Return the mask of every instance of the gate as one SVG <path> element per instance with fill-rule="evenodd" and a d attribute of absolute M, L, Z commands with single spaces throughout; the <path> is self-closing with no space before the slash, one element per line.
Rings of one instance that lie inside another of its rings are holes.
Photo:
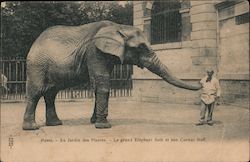
<path fill-rule="evenodd" d="M 1 73 L 5 75 L 8 79 L 7 84 L 8 89 L 6 89 L 1 85 L 1 99 L 6 100 L 25 100 L 26 82 L 26 60 L 23 58 L 17 58 L 1 58 Z M 126 97 L 131 96 L 132 87 L 132 79 L 133 69 L 132 65 L 115 65 L 115 66 L 112 72 L 111 78 L 111 82 L 110 97 Z M 93 98 L 94 94 L 90 86 L 85 86 L 85 87 L 80 85 L 75 87 L 66 89 L 61 91 L 57 94 L 57 99 L 74 99 Z"/>

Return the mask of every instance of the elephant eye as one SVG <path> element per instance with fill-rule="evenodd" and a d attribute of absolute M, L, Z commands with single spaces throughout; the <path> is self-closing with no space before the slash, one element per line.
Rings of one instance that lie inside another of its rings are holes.
<path fill-rule="evenodd" d="M 146 53 L 152 53 L 152 49 L 151 48 L 147 48 L 149 47 L 144 43 L 143 43 L 141 44 L 140 44 L 138 48 L 141 52 Z"/>
<path fill-rule="evenodd" d="M 143 44 L 142 42 L 138 47 L 140 49 L 146 49 L 145 46 L 144 42 Z"/>

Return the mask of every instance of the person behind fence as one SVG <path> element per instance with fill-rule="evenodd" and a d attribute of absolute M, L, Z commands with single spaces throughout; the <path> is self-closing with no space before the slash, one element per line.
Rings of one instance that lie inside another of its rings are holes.
<path fill-rule="evenodd" d="M 1 96 L 3 97 L 5 93 L 6 96 L 9 90 L 7 86 L 7 82 L 8 80 L 6 76 L 2 73 L 1 74 Z"/>
<path fill-rule="evenodd" d="M 213 76 L 214 72 L 215 71 L 211 68 L 208 68 L 207 71 L 207 76 L 201 79 L 200 84 L 201 82 L 202 87 L 201 102 L 201 106 L 200 119 L 198 123 L 195 125 L 201 125 L 205 124 L 205 119 L 206 111 L 208 112 L 207 119 L 207 124 L 211 126 L 213 125 L 213 119 L 212 121 L 213 112 L 216 102 L 218 101 L 221 94 L 221 90 L 219 82 L 217 78 Z"/>

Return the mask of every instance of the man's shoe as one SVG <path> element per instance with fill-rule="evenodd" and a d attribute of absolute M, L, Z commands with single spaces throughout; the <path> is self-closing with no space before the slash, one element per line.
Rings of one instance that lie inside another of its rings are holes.
<path fill-rule="evenodd" d="M 206 123 L 210 126 L 213 126 L 213 123 Z"/>
<path fill-rule="evenodd" d="M 207 121 L 207 123 L 209 126 L 213 126 L 214 122 L 213 124 L 213 121 L 209 120 L 211 121 Z"/>
<path fill-rule="evenodd" d="M 200 122 L 195 124 L 197 126 L 204 125 L 204 123 Z"/>

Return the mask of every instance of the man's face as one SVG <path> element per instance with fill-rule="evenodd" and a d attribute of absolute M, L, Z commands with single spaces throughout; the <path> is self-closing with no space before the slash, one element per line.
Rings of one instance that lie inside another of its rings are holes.
<path fill-rule="evenodd" d="M 215 71 L 207 71 L 207 73 L 208 77 L 212 77 L 212 76 L 214 72 Z"/>

